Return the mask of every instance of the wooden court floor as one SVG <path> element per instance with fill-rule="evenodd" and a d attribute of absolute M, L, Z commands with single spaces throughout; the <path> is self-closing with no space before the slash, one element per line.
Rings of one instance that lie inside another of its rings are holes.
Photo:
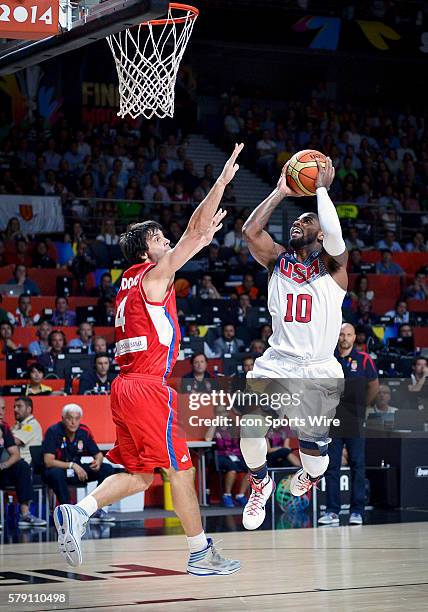
<path fill-rule="evenodd" d="M 12 593 L 66 593 L 70 598 L 66 610 L 123 611 L 200 611 L 278 610 L 309 612 L 320 610 L 324 612 L 397 611 L 428 611 L 428 523 L 401 523 L 369 526 L 224 533 L 214 538 L 227 556 L 241 559 L 243 567 L 240 573 L 225 577 L 199 578 L 184 574 L 187 556 L 184 536 L 161 536 L 84 541 L 85 563 L 74 572 L 65 566 L 55 552 L 56 543 L 9 544 L 0 548 L 0 610 L 39 611 L 53 609 L 47 604 L 7 604 L 7 594 Z"/>

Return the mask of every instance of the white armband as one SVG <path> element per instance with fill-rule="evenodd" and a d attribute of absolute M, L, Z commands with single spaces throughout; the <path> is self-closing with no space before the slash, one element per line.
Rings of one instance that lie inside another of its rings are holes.
<path fill-rule="evenodd" d="M 342 230 L 335 206 L 331 200 L 325 187 L 319 187 L 316 191 L 318 207 L 318 215 L 321 228 L 324 235 L 323 243 L 323 247 L 327 253 L 333 257 L 343 254 L 346 249 L 346 246 L 342 236 Z"/>

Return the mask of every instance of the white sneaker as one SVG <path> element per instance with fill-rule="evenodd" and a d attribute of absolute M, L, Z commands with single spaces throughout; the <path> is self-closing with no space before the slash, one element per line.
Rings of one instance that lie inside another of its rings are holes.
<path fill-rule="evenodd" d="M 323 525 L 338 525 L 339 523 L 339 517 L 336 513 L 328 512 L 321 516 L 318 520 L 318 524 Z"/>
<path fill-rule="evenodd" d="M 312 487 L 318 483 L 322 476 L 314 478 L 309 475 L 302 467 L 299 471 L 294 474 L 290 482 L 290 489 L 291 493 L 295 496 L 301 496 L 309 491 Z"/>
<path fill-rule="evenodd" d="M 275 484 L 271 477 L 268 476 L 266 481 L 259 482 L 254 480 L 250 474 L 249 481 L 252 491 L 249 499 L 243 511 L 243 526 L 248 530 L 255 530 L 263 523 L 266 514 L 265 505 L 275 489 Z"/>
<path fill-rule="evenodd" d="M 64 504 L 56 507 L 53 514 L 55 526 L 58 532 L 58 546 L 60 554 L 69 565 L 74 566 L 82 565 L 81 539 L 86 530 L 86 526 L 89 520 L 88 514 L 81 508 L 75 505 Z"/>
<path fill-rule="evenodd" d="M 189 574 L 200 576 L 219 575 L 226 575 L 234 573 L 240 570 L 240 561 L 227 559 L 221 556 L 214 546 L 212 539 L 208 537 L 208 547 L 202 551 L 191 553 L 189 559 L 187 570 Z"/>
<path fill-rule="evenodd" d="M 359 513 L 351 513 L 349 521 L 350 526 L 351 525 L 362 525 L 363 523 L 363 518 L 361 514 Z"/>

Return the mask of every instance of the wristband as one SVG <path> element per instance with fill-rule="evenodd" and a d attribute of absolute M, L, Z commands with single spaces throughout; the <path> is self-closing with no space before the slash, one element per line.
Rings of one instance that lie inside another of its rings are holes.
<path fill-rule="evenodd" d="M 68 468 L 69 469 L 73 469 L 74 462 L 70 462 Z"/>

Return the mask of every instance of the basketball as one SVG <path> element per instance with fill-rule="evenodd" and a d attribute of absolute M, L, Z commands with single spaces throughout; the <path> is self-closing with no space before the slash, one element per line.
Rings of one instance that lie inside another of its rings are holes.
<path fill-rule="evenodd" d="M 316 160 L 318 160 L 325 166 L 326 158 L 324 154 L 316 150 L 302 150 L 291 157 L 287 170 L 287 182 L 290 188 L 297 194 L 310 196 L 315 195 L 316 191 L 315 181 L 317 177 L 318 171 Z"/>

